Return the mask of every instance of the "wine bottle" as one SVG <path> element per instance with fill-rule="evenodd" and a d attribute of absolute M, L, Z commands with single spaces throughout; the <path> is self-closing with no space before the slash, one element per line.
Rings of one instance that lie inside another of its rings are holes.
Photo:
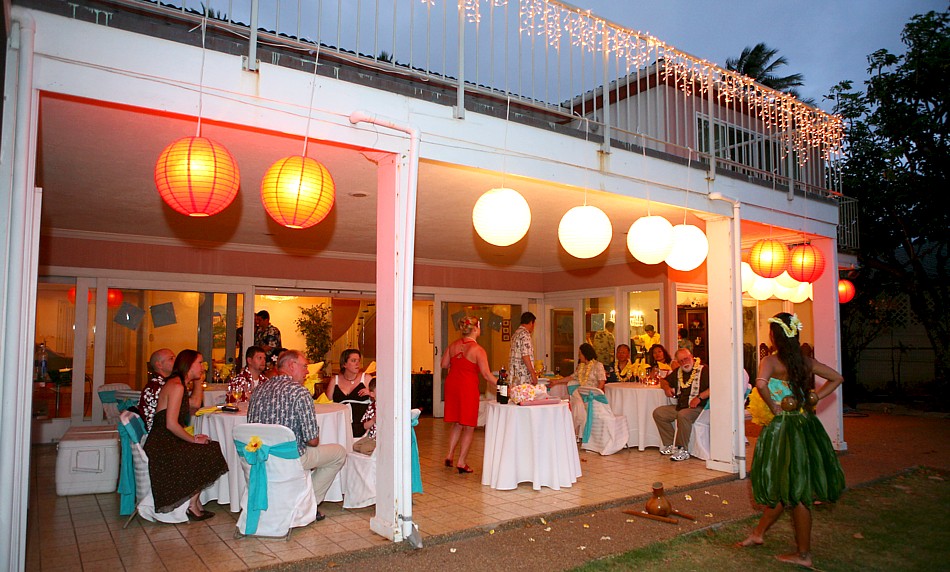
<path fill-rule="evenodd" d="M 508 388 L 508 376 L 504 367 L 500 367 L 497 383 L 497 392 L 496 399 L 499 404 L 507 404 L 509 401 Z"/>

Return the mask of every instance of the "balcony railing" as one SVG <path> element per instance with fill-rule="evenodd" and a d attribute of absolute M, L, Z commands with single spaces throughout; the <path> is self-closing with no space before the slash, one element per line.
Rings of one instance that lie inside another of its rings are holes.
<path fill-rule="evenodd" d="M 859 216 L 858 200 L 856 199 L 842 195 L 838 197 L 839 213 L 839 223 L 837 229 L 837 241 L 839 250 L 853 252 L 857 251 L 860 247 L 859 240 L 859 228 L 858 224 Z"/>

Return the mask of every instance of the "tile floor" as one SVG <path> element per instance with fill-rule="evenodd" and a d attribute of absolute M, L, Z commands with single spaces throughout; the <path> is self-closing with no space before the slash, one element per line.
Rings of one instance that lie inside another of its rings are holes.
<path fill-rule="evenodd" d="M 344 511 L 341 503 L 324 503 L 320 509 L 328 516 L 325 520 L 294 531 L 290 540 L 234 538 L 237 515 L 212 502 L 206 507 L 217 514 L 208 521 L 175 525 L 150 523 L 138 518 L 124 530 L 125 518 L 118 515 L 118 494 L 81 495 L 62 497 L 55 495 L 55 445 L 39 445 L 32 448 L 26 570 L 44 572 L 90 570 L 170 571 L 241 570 L 384 545 L 389 542 L 370 531 L 368 521 L 375 513 L 375 507 Z M 725 477 L 723 473 L 707 470 L 704 461 L 694 459 L 674 464 L 652 448 L 642 452 L 632 448 L 606 457 L 581 450 L 583 475 L 573 487 L 555 491 L 545 488 L 535 492 L 527 482 L 514 491 L 497 491 L 480 484 L 480 465 L 484 441 L 484 429 L 478 429 L 469 459 L 476 473 L 462 476 L 442 465 L 448 438 L 447 428 L 440 419 L 423 418 L 417 428 L 424 493 L 413 497 L 413 516 L 424 538 L 526 517 L 597 504 L 648 493 L 653 482 L 661 480 L 667 489 Z"/>

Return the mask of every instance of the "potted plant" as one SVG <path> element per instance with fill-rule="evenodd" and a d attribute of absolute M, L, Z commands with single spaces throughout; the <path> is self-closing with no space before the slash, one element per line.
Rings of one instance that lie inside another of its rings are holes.
<path fill-rule="evenodd" d="M 298 330 L 305 338 L 306 350 L 306 355 L 311 362 L 325 361 L 325 357 L 332 345 L 331 334 L 332 330 L 331 309 L 327 304 L 321 304 L 307 308 L 300 307 L 301 315 L 295 322 Z"/>

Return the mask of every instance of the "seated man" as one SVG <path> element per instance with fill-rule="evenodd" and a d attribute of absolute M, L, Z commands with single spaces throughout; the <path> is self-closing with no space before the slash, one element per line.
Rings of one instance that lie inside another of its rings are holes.
<path fill-rule="evenodd" d="M 267 379 L 263 374 L 266 364 L 266 353 L 264 349 L 258 346 L 249 346 L 246 352 L 246 367 L 239 373 L 234 376 L 229 383 L 228 391 L 233 395 L 238 395 L 243 394 L 247 396 L 251 395 L 256 388 Z"/>
<path fill-rule="evenodd" d="M 304 354 L 296 350 L 285 350 L 277 359 L 277 375 L 264 382 L 252 393 L 248 409 L 248 422 L 284 425 L 294 431 L 303 468 L 312 471 L 312 484 L 318 505 L 323 501 L 334 478 L 341 469 L 346 459 L 346 450 L 338 444 L 319 445 L 319 432 L 312 397 L 302 384 L 307 374 L 308 361 Z M 316 521 L 324 520 L 325 516 L 317 510 Z"/>
<path fill-rule="evenodd" d="M 176 356 L 170 349 L 162 348 L 152 354 L 149 361 L 150 376 L 148 382 L 142 391 L 137 408 L 145 424 L 147 432 L 151 430 L 158 401 L 158 395 L 165 383 L 166 378 L 171 375 Z"/>
<path fill-rule="evenodd" d="M 675 354 L 679 366 L 674 373 L 661 380 L 661 386 L 668 397 L 675 397 L 677 401 L 676 405 L 661 406 L 654 410 L 653 416 L 662 440 L 661 454 L 671 455 L 671 461 L 681 461 L 689 459 L 690 455 L 687 449 L 693 424 L 705 406 L 709 396 L 709 379 L 708 370 L 694 358 L 688 349 L 682 347 Z M 674 432 L 673 423 L 677 424 Z"/>

